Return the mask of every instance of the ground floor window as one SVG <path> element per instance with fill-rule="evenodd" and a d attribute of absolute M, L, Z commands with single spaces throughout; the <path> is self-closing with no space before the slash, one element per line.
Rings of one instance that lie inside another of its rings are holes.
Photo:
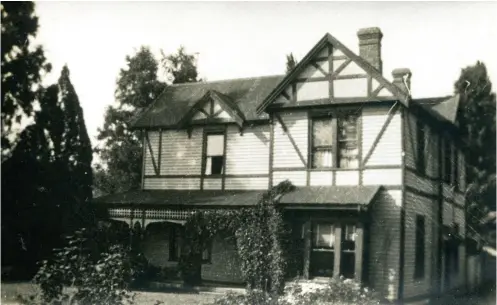
<path fill-rule="evenodd" d="M 310 276 L 322 276 L 331 277 L 338 274 L 347 278 L 354 278 L 356 267 L 356 244 L 357 228 L 355 224 L 332 223 L 312 223 L 312 235 L 310 259 Z M 337 270 L 334 268 L 340 268 Z"/>

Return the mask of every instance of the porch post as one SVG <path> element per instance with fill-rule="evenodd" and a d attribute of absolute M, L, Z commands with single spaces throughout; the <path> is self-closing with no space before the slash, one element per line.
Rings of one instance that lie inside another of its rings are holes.
<path fill-rule="evenodd" d="M 333 277 L 338 278 L 339 278 L 340 274 L 341 253 L 341 245 L 342 229 L 341 225 L 337 225 L 335 228 L 335 247 L 334 252 L 335 250 L 334 260 Z"/>
<path fill-rule="evenodd" d="M 356 227 L 355 251 L 355 277 L 354 275 L 355 280 L 359 283 L 361 283 L 362 279 L 363 258 L 364 246 L 364 227 L 362 223 L 358 223 Z"/>
<path fill-rule="evenodd" d="M 310 263 L 311 241 L 311 224 L 310 220 L 306 220 L 304 224 L 303 225 L 304 240 L 303 271 L 303 276 L 305 279 L 309 279 L 310 274 L 309 273 Z"/>

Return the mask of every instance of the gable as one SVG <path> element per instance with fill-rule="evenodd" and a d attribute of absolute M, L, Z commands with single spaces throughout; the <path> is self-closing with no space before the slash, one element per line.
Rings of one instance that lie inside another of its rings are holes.
<path fill-rule="evenodd" d="M 385 79 L 378 70 L 374 68 L 365 60 L 348 49 L 331 35 L 327 33 L 302 60 L 280 83 L 258 107 L 257 112 L 262 113 L 269 104 L 297 106 L 340 103 L 352 101 L 372 101 L 382 99 L 398 100 L 407 105 L 408 98 L 407 94 Z"/>
<path fill-rule="evenodd" d="M 182 127 L 189 124 L 202 123 L 226 123 L 233 122 L 242 127 L 245 120 L 244 115 L 233 101 L 229 97 L 214 90 L 209 90 L 201 99 L 197 101 L 180 121 L 179 127 L 180 125 Z"/>

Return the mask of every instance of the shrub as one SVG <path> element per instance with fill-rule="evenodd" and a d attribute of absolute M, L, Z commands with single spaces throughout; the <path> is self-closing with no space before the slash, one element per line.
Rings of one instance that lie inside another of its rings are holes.
<path fill-rule="evenodd" d="M 312 305 L 316 304 L 337 305 L 379 305 L 380 301 L 373 293 L 365 288 L 361 288 L 359 284 L 351 280 L 345 280 L 341 279 L 337 280 L 333 279 L 326 284 L 306 283 L 295 281 L 286 287 L 282 296 L 275 298 L 274 295 L 260 290 L 247 290 L 245 294 L 241 294 L 229 293 L 215 300 L 211 305 L 236 305 L 240 304 L 245 305 Z"/>
<path fill-rule="evenodd" d="M 132 255 L 130 249 L 120 245 L 110 245 L 104 253 L 96 255 L 91 246 L 92 242 L 89 237 L 93 235 L 83 228 L 75 232 L 74 236 L 69 236 L 66 247 L 54 250 L 54 258 L 49 261 L 44 261 L 34 279 L 35 283 L 39 284 L 42 291 L 41 295 L 24 302 L 30 304 L 63 304 L 67 303 L 88 304 L 133 304 L 133 295 L 129 290 L 129 285 L 140 273 L 143 260 L 138 256 Z M 75 292 L 71 293 L 64 291 L 64 287 L 73 287 Z"/>

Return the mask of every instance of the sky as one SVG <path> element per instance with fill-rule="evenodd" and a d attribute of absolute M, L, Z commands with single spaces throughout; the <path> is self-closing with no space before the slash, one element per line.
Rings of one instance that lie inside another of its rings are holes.
<path fill-rule="evenodd" d="M 497 2 L 146 2 L 36 2 L 36 9 L 40 24 L 36 42 L 43 44 L 48 60 L 53 64 L 53 72 L 43 80 L 47 85 L 56 81 L 64 64 L 68 65 L 72 80 L 83 108 L 86 124 L 92 143 L 96 145 L 97 128 L 102 126 L 106 107 L 113 103 L 116 80 L 120 69 L 125 67 L 125 57 L 132 54 L 142 45 L 149 46 L 159 59 L 160 49 L 169 55 L 183 45 L 188 53 L 198 53 L 198 69 L 201 79 L 214 80 L 283 74 L 286 67 L 286 55 L 291 52 L 300 60 L 327 31 L 357 54 L 358 50 L 357 30 L 366 27 L 379 27 L 383 33 L 382 47 L 383 75 L 391 81 L 391 71 L 396 68 L 410 68 L 412 72 L 411 91 L 414 98 L 450 95 L 462 68 L 474 64 L 479 60 L 485 63 L 495 90 L 497 83 Z"/>

